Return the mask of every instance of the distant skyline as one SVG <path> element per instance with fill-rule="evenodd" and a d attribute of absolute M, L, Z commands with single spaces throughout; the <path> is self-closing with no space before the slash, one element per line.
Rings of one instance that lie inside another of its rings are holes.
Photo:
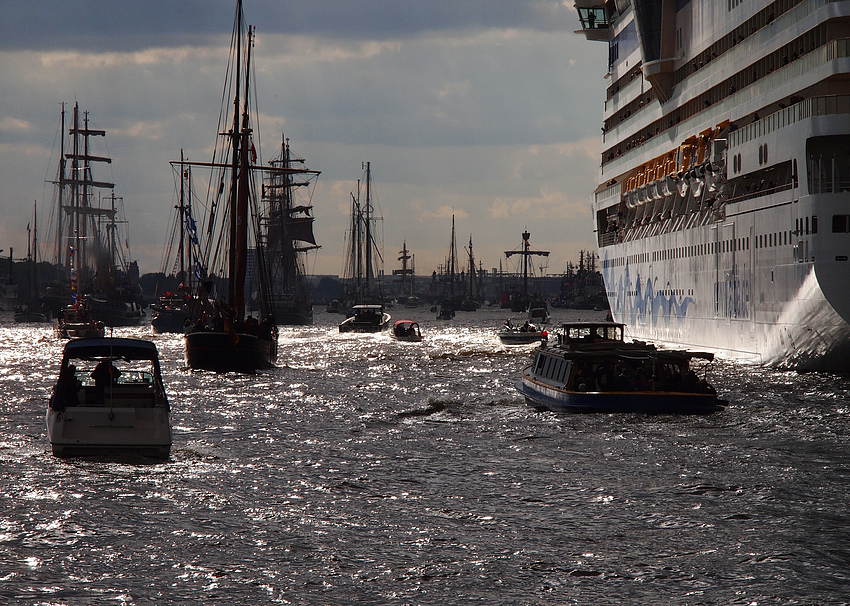
<path fill-rule="evenodd" d="M 488 269 L 513 266 L 503 253 L 520 247 L 522 231 L 529 230 L 533 247 L 551 251 L 548 273 L 560 273 L 584 249 L 595 250 L 590 211 L 591 194 L 597 183 L 607 47 L 574 34 L 579 25 L 572 1 L 514 0 L 420 2 L 412 0 L 244 0 L 245 19 L 255 26 L 260 159 L 265 162 L 278 153 L 282 132 L 309 168 L 322 171 L 313 197 L 316 237 L 322 248 L 310 257 L 310 273 L 341 274 L 350 196 L 362 174 L 361 163 L 370 162 L 382 224 L 385 274 L 401 266 L 396 260 L 404 242 L 415 257 L 417 275 L 431 274 L 448 257 L 453 213 L 460 250 L 472 235 L 476 258 Z M 161 272 L 176 195 L 170 162 L 183 154 L 194 160 L 206 159 L 213 145 L 236 0 L 144 2 L 94 0 L 61 2 L 0 2 L 0 205 L 5 219 L 0 226 L 0 258 L 14 246 L 16 259 L 26 255 L 26 230 L 36 201 L 39 211 L 39 238 L 45 243 L 57 168 L 60 102 L 87 110 L 93 127 L 107 130 L 104 152 L 114 158 L 101 177 L 115 183 L 129 222 L 129 258 L 139 261 L 141 273 Z"/>

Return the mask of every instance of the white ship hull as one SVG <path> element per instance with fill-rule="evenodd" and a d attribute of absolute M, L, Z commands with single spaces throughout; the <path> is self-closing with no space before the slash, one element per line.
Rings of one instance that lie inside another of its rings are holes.
<path fill-rule="evenodd" d="M 588 0 L 576 3 L 588 39 L 608 41 L 612 50 L 604 125 L 601 183 L 594 194 L 593 209 L 603 275 L 614 320 L 626 324 L 631 337 L 673 345 L 713 350 L 723 356 L 804 369 L 850 370 L 850 133 L 850 44 L 833 25 L 850 16 L 850 3 L 815 0 L 776 2 L 669 2 Z"/>

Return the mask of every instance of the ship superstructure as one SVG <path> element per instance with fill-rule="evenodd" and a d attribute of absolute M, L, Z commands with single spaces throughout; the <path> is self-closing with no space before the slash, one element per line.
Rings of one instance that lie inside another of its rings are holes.
<path fill-rule="evenodd" d="M 609 43 L 609 57 L 602 143 L 600 184 L 593 194 L 594 223 L 605 283 L 614 319 L 625 323 L 633 337 L 671 344 L 713 349 L 727 356 L 792 367 L 846 370 L 850 365 L 850 298 L 844 292 L 850 284 L 850 8 L 850 1 L 807 0 L 579 0 L 575 3 L 586 38 Z"/>

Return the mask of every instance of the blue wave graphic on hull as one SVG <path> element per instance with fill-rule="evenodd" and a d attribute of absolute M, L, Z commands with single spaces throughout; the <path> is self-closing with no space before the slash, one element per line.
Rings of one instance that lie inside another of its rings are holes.
<path fill-rule="evenodd" d="M 691 306 L 697 306 L 696 300 L 692 296 L 676 297 L 673 285 L 668 281 L 663 290 L 653 287 L 653 278 L 647 278 L 643 283 L 639 274 L 636 276 L 633 289 L 630 274 L 630 265 L 626 263 L 624 273 L 616 280 L 613 268 L 608 265 L 606 256 L 603 272 L 603 278 L 607 287 L 617 280 L 616 290 L 616 299 L 610 302 L 613 316 L 628 324 L 644 323 L 653 328 L 658 326 L 659 321 L 663 322 L 664 327 L 669 327 L 671 318 L 679 320 L 685 319 Z M 671 293 L 665 296 L 665 292 Z"/>

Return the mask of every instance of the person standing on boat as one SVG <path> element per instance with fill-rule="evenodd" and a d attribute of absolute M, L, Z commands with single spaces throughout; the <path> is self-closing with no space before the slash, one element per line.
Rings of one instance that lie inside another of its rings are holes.
<path fill-rule="evenodd" d="M 96 403 L 102 405 L 105 400 L 105 392 L 107 385 L 111 385 L 116 382 L 121 373 L 109 360 L 101 360 L 90 375 L 95 382 L 95 397 Z"/>
<path fill-rule="evenodd" d="M 54 410 L 59 411 L 65 410 L 66 407 L 72 407 L 80 405 L 78 393 L 82 386 L 76 375 L 76 368 L 73 364 L 69 364 L 64 372 L 60 373 L 60 379 L 57 385 L 55 395 L 51 402 L 51 406 Z"/>

